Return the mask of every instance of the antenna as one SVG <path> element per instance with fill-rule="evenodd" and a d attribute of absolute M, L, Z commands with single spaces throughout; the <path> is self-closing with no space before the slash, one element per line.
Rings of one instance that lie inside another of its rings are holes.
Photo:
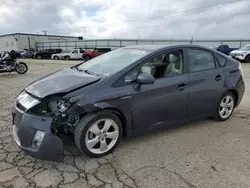
<path fill-rule="evenodd" d="M 192 39 L 191 39 L 189 44 L 192 44 L 193 40 L 193 36 Z"/>
<path fill-rule="evenodd" d="M 44 31 L 44 35 L 48 35 L 47 34 L 48 31 L 46 30 L 42 30 L 43 33 Z"/>

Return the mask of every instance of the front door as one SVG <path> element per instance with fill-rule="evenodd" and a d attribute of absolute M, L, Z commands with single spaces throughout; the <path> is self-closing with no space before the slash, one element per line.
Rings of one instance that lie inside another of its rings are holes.
<path fill-rule="evenodd" d="M 215 112 L 216 106 L 218 101 L 222 95 L 224 91 L 224 76 L 223 69 L 217 67 L 215 58 L 212 53 L 208 51 L 195 48 L 187 48 L 187 56 L 189 63 L 189 76 L 190 84 L 189 82 L 190 87 L 189 102 L 189 107 L 188 111 L 190 117 L 196 117 L 208 114 Z"/>
<path fill-rule="evenodd" d="M 175 49 L 177 50 L 167 51 L 151 58 L 144 63 L 138 68 L 140 74 L 141 72 L 153 75 L 156 79 L 154 84 L 146 85 L 141 85 L 138 89 L 134 89 L 131 101 L 133 117 L 133 124 L 136 129 L 141 129 L 159 126 L 163 125 L 169 122 L 173 122 L 179 120 L 187 118 L 188 101 L 189 83 L 187 74 L 185 74 L 185 62 L 182 49 Z"/>
<path fill-rule="evenodd" d="M 78 59 L 78 50 L 73 50 L 71 54 L 71 59 Z"/>

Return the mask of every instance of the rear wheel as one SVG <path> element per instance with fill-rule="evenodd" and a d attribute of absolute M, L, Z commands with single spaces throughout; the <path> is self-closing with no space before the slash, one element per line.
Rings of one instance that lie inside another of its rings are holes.
<path fill-rule="evenodd" d="M 28 67 L 25 63 L 21 62 L 16 66 L 16 72 L 20 74 L 24 74 L 28 71 Z"/>
<path fill-rule="evenodd" d="M 65 56 L 64 59 L 66 60 L 70 60 L 70 57 L 69 56 Z"/>
<path fill-rule="evenodd" d="M 84 153 L 89 156 L 94 157 L 100 157 L 108 154 L 112 152 L 118 144 L 122 135 L 122 122 L 117 116 L 112 113 L 108 111 L 101 111 L 96 113 L 84 116 L 80 121 L 76 127 L 74 132 L 75 142 L 78 148 Z"/>
<path fill-rule="evenodd" d="M 58 56 L 53 56 L 55 57 L 52 59 L 57 60 L 60 58 Z"/>
<path fill-rule="evenodd" d="M 228 119 L 232 114 L 234 110 L 235 104 L 235 96 L 230 92 L 226 92 L 221 98 L 217 106 L 215 118 L 215 120 L 220 121 L 224 121 Z"/>
<path fill-rule="evenodd" d="M 40 55 L 37 56 L 38 59 L 42 59 L 42 56 Z"/>

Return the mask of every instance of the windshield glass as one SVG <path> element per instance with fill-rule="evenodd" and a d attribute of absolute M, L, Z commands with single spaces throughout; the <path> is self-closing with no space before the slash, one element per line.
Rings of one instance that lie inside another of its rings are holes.
<path fill-rule="evenodd" d="M 239 49 L 240 50 L 250 50 L 250 46 L 245 46 Z"/>
<path fill-rule="evenodd" d="M 118 49 L 104 54 L 98 57 L 92 59 L 82 64 L 78 67 L 79 70 L 92 72 L 99 75 L 109 76 L 121 70 L 147 54 L 148 54 L 148 51 L 135 49 L 131 49 L 121 48 L 123 49 Z"/>

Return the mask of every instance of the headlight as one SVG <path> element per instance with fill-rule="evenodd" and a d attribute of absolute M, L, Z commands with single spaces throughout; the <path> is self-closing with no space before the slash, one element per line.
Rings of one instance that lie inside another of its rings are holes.
<path fill-rule="evenodd" d="M 16 102 L 21 104 L 24 108 L 25 106 L 25 109 L 29 109 L 33 107 L 39 103 L 40 103 L 40 101 L 36 99 L 35 99 L 29 95 L 24 91 L 21 93 L 20 93 L 16 100 Z"/>
<path fill-rule="evenodd" d="M 73 104 L 79 101 L 84 97 L 82 96 L 77 96 L 75 97 L 74 97 L 67 99 L 51 100 L 48 105 L 49 105 L 50 110 L 53 112 L 57 111 L 58 109 L 63 115 L 72 105 Z"/>

